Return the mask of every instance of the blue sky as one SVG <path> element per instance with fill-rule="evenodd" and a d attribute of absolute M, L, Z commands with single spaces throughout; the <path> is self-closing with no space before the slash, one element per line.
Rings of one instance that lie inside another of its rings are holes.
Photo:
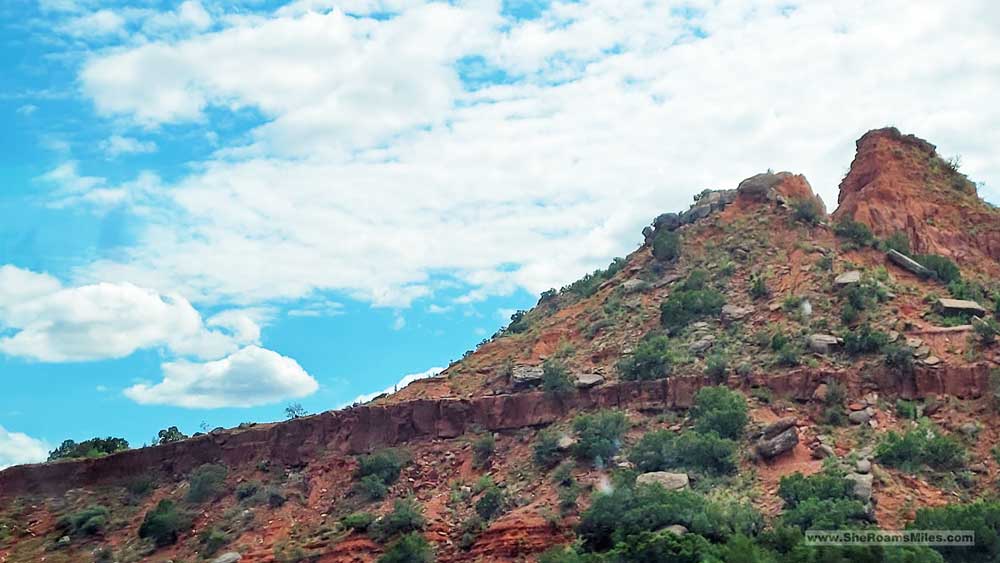
<path fill-rule="evenodd" d="M 541 290 L 560 286 L 636 247 L 642 226 L 661 211 L 679 209 L 704 188 L 728 187 L 766 167 L 804 173 L 831 209 L 858 135 L 887 123 L 930 139 L 946 156 L 958 155 L 987 200 L 998 198 L 1000 109 L 988 101 L 997 88 L 998 10 L 992 3 L 969 0 L 946 6 L 899 1 L 843 2 L 834 6 L 745 0 L 667 2 L 476 0 L 437 3 L 412 0 L 181 1 L 13 0 L 0 7 L 0 412 L 0 465 L 36 461 L 61 440 L 120 434 L 138 446 L 170 424 L 186 430 L 281 418 L 284 405 L 294 401 L 315 413 L 390 387 L 407 375 L 432 373 L 498 329 L 513 309 L 529 307 Z"/>

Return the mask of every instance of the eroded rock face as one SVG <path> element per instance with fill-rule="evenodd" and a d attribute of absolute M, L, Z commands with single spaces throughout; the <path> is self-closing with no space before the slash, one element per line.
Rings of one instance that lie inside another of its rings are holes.
<path fill-rule="evenodd" d="M 1000 272 L 1000 211 L 991 207 L 977 197 L 974 186 L 967 178 L 950 170 L 948 166 L 937 154 L 934 145 L 911 135 L 904 135 L 894 128 L 870 130 L 856 142 L 857 151 L 849 172 L 840 184 L 839 205 L 833 216 L 835 220 L 852 219 L 866 224 L 877 237 L 885 238 L 897 232 L 905 233 L 915 254 L 939 254 L 953 258 L 961 265 L 962 261 L 993 261 L 985 267 Z"/>
<path fill-rule="evenodd" d="M 11 467 L 0 472 L 0 497 L 6 498 L 38 493 L 59 495 L 72 488 L 121 483 L 137 474 L 151 473 L 170 476 L 185 474 L 201 464 L 214 462 L 234 466 L 265 460 L 289 466 L 302 465 L 322 451 L 345 455 L 362 453 L 420 438 L 456 438 L 475 428 L 492 432 L 547 425 L 576 412 L 607 408 L 663 409 L 691 407 L 695 393 L 708 382 L 701 376 L 675 376 L 665 380 L 611 383 L 579 391 L 559 398 L 537 391 L 464 399 L 419 399 L 384 406 L 368 404 L 282 422 L 222 431 L 160 446 L 131 450 L 101 458 Z M 936 370 L 918 367 L 910 377 L 888 372 L 872 374 L 881 392 L 909 399 L 946 395 L 968 398 L 982 397 L 989 389 L 990 363 L 958 367 L 945 365 Z M 807 402 L 821 384 L 833 380 L 843 381 L 853 395 L 859 395 L 860 383 L 835 370 L 800 370 L 762 376 L 757 385 L 769 388 L 774 394 Z M 799 440 L 794 426 L 780 434 L 764 447 L 765 453 L 782 451 Z"/>

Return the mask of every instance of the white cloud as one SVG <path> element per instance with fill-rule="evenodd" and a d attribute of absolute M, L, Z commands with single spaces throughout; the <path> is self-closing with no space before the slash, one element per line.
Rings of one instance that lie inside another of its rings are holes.
<path fill-rule="evenodd" d="M 162 364 L 163 380 L 155 385 L 140 384 L 127 388 L 124 392 L 126 396 L 141 404 L 161 404 L 192 408 L 249 407 L 273 403 L 288 399 L 305 397 L 318 389 L 318 384 L 295 360 L 256 346 L 248 346 L 220 360 L 201 363 L 182 361 Z"/>
<path fill-rule="evenodd" d="M 182 40 L 148 42 L 95 53 L 80 71 L 83 89 L 102 114 L 151 127 L 186 121 L 212 128 L 210 109 L 254 109 L 264 122 L 243 139 L 220 139 L 221 152 L 191 166 L 194 172 L 169 186 L 167 209 L 153 213 L 136 246 L 120 260 L 98 262 L 81 273 L 89 279 L 123 281 L 176 289 L 196 302 L 257 303 L 334 291 L 385 306 L 401 307 L 434 291 L 435 278 L 445 276 L 470 287 L 459 303 L 524 289 L 535 292 L 566 283 L 636 246 L 642 225 L 662 211 L 681 209 L 703 188 L 734 187 L 739 180 L 769 167 L 804 172 L 831 208 L 856 138 L 867 129 L 891 123 L 938 143 L 945 154 L 962 153 L 967 173 L 988 183 L 988 196 L 1000 202 L 1000 165 L 993 156 L 1000 129 L 1000 107 L 987 101 L 1000 84 L 990 53 L 1000 53 L 1000 13 L 992 2 L 968 0 L 936 6 L 906 1 L 811 3 L 790 10 L 784 2 L 729 0 L 695 3 L 701 14 L 688 18 L 675 9 L 691 3 L 628 1 L 555 2 L 537 21 L 513 22 L 500 18 L 498 1 L 419 5 L 408 2 L 332 2 L 313 0 L 294 3 L 276 14 L 242 18 L 216 16 L 226 26 Z M 474 55 L 520 82 L 465 90 L 453 66 L 458 59 Z M 346 16 L 342 11 L 362 14 L 382 10 L 399 14 L 387 21 Z"/>
<path fill-rule="evenodd" d="M 344 314 L 344 307 L 342 303 L 337 302 L 325 299 L 310 300 L 296 306 L 288 310 L 286 314 L 292 317 L 329 317 L 338 316 Z"/>
<path fill-rule="evenodd" d="M 63 26 L 63 31 L 74 36 L 86 38 L 99 38 L 124 34 L 126 21 L 122 16 L 110 10 L 104 9 L 82 16 L 76 17 Z"/>
<path fill-rule="evenodd" d="M 406 375 L 397 383 L 393 386 L 380 391 L 375 392 L 358 396 L 351 402 L 341 406 L 341 408 L 350 404 L 365 403 L 381 395 L 394 393 L 411 383 L 418 380 L 436 376 L 445 369 L 441 367 L 433 367 L 425 371 Z"/>
<path fill-rule="evenodd" d="M 239 345 L 257 341 L 260 331 L 246 314 L 222 313 L 213 317 L 212 326 L 221 327 L 228 331 L 209 330 L 203 323 L 200 314 L 179 294 L 165 295 L 127 283 L 103 283 L 63 288 L 55 278 L 6 265 L 0 270 L 0 325 L 14 334 L 0 338 L 0 353 L 47 362 L 71 362 L 125 357 L 140 349 L 167 348 L 175 354 L 205 358 L 217 358 L 236 350 Z"/>
<path fill-rule="evenodd" d="M 155 142 L 151 141 L 142 141 L 135 138 L 119 135 L 113 135 L 101 143 L 103 149 L 109 158 L 116 158 L 121 155 L 126 154 L 130 154 L 151 153 L 157 151 L 157 146 Z"/>
<path fill-rule="evenodd" d="M 27 117 L 32 115 L 38 110 L 38 106 L 31 104 L 25 104 L 18 107 L 16 111 L 17 114 L 23 116 Z"/>
<path fill-rule="evenodd" d="M 406 318 L 400 313 L 398 312 L 394 315 L 394 319 L 392 325 L 392 329 L 396 331 L 402 330 L 406 325 Z"/>
<path fill-rule="evenodd" d="M 15 465 L 41 462 L 46 460 L 51 447 L 43 441 L 31 437 L 23 433 L 11 432 L 0 426 L 0 469 Z"/>

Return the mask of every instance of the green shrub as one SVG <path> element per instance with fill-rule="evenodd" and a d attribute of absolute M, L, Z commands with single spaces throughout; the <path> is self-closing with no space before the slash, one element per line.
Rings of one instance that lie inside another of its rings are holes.
<path fill-rule="evenodd" d="M 855 221 L 847 219 L 843 219 L 834 225 L 834 230 L 835 234 L 840 237 L 846 239 L 859 247 L 871 246 L 875 243 L 875 238 L 870 229 L 865 224 Z"/>
<path fill-rule="evenodd" d="M 885 355 L 884 362 L 886 366 L 902 374 L 908 375 L 913 373 L 914 365 L 913 351 L 909 347 L 894 344 L 886 346 L 883 350 Z"/>
<path fill-rule="evenodd" d="M 236 499 L 242 502 L 250 499 L 256 495 L 261 488 L 261 484 L 256 481 L 247 481 L 249 482 L 240 483 L 235 490 Z"/>
<path fill-rule="evenodd" d="M 373 522 L 369 528 L 370 535 L 378 541 L 385 541 L 395 536 L 419 531 L 423 529 L 426 523 L 421 506 L 414 499 L 401 499 L 395 501 L 393 511 Z"/>
<path fill-rule="evenodd" d="M 896 412 L 902 419 L 916 420 L 918 416 L 917 404 L 912 401 L 897 399 L 895 405 Z"/>
<path fill-rule="evenodd" d="M 884 243 L 887 249 L 895 250 L 908 256 L 911 254 L 910 242 L 906 232 L 898 231 L 889 236 Z"/>
<path fill-rule="evenodd" d="M 901 434 L 891 431 L 886 434 L 876 449 L 876 458 L 883 465 L 902 469 L 914 473 L 927 466 L 937 470 L 957 469 L 964 465 L 966 454 L 964 448 L 958 440 L 942 433 L 931 425 L 925 424 Z"/>
<path fill-rule="evenodd" d="M 703 433 L 694 431 L 687 431 L 677 434 L 664 430 L 657 430 L 645 434 L 629 453 L 629 459 L 638 471 L 644 472 L 683 469 L 719 474 L 725 474 L 735 472 L 737 465 L 736 457 L 738 446 L 733 440 L 723 438 L 714 432 Z"/>
<path fill-rule="evenodd" d="M 937 530 L 968 530 L 974 533 L 975 545 L 958 547 L 940 546 L 933 547 L 950 563 L 967 563 L 994 562 L 1000 560 L 1000 502 L 993 500 L 981 500 L 968 504 L 953 504 L 941 507 L 921 509 L 917 511 L 915 519 L 908 527 L 912 529 Z"/>
<path fill-rule="evenodd" d="M 809 499 L 824 500 L 848 499 L 852 497 L 854 484 L 841 473 L 832 469 L 825 469 L 824 471 L 809 476 L 805 476 L 798 472 L 781 478 L 779 484 L 778 495 L 784 502 L 786 508 L 794 508 L 800 503 Z"/>
<path fill-rule="evenodd" d="M 371 475 L 377 476 L 384 484 L 393 484 L 399 477 L 402 469 L 408 461 L 408 457 L 402 451 L 394 449 L 384 449 L 368 455 L 362 455 L 357 458 L 358 466 L 355 472 L 355 478 L 359 479 Z"/>
<path fill-rule="evenodd" d="M 356 482 L 354 486 L 356 492 L 365 498 L 372 501 L 381 500 L 385 498 L 388 494 L 388 487 L 382 479 L 377 475 L 366 475 Z"/>
<path fill-rule="evenodd" d="M 199 503 L 216 498 L 222 491 L 223 485 L 228 472 L 226 467 L 218 464 L 204 464 L 193 471 L 189 477 L 189 488 L 186 497 L 189 502 L 195 503 Z"/>
<path fill-rule="evenodd" d="M 536 465 L 544 468 L 548 468 L 557 464 L 563 457 L 558 448 L 559 435 L 555 430 L 547 429 L 538 433 L 533 449 L 533 459 Z"/>
<path fill-rule="evenodd" d="M 478 516 L 484 520 L 489 520 L 502 511 L 505 500 L 503 493 L 496 485 L 492 484 L 485 488 L 475 505 L 475 510 Z"/>
<path fill-rule="evenodd" d="M 832 271 L 834 262 L 832 255 L 823 255 L 817 260 L 815 264 L 818 270 L 823 271 Z"/>
<path fill-rule="evenodd" d="M 575 388 L 571 379 L 568 370 L 562 362 L 552 359 L 544 361 L 543 366 L 542 387 L 544 391 L 560 396 L 568 394 Z"/>
<path fill-rule="evenodd" d="M 67 535 L 96 535 L 102 533 L 105 529 L 110 519 L 110 510 L 106 507 L 99 505 L 91 505 L 82 510 L 63 517 L 58 520 L 56 525 L 58 529 Z"/>
<path fill-rule="evenodd" d="M 776 352 L 788 346 L 789 342 L 788 338 L 783 333 L 779 332 L 775 332 L 771 337 L 769 343 L 771 350 Z"/>
<path fill-rule="evenodd" d="M 612 489 L 610 493 L 598 493 L 593 496 L 591 505 L 581 516 L 577 531 L 582 543 L 581 547 L 587 551 L 604 551 L 623 542 L 631 543 L 630 539 L 645 532 L 653 532 L 674 524 L 683 525 L 693 532 L 682 537 L 701 535 L 721 542 L 736 534 L 754 535 L 762 529 L 763 521 L 759 513 L 751 507 L 743 505 L 715 503 L 690 490 L 667 491 L 658 485 L 638 486 L 621 485 Z M 642 561 L 650 559 L 624 559 L 624 561 Z"/>
<path fill-rule="evenodd" d="M 973 325 L 975 332 L 981 343 L 986 346 L 992 345 L 996 341 L 998 333 L 1000 335 L 1000 324 L 994 318 L 986 318 Z"/>
<path fill-rule="evenodd" d="M 495 451 L 495 439 L 492 433 L 485 433 L 473 442 L 473 466 L 478 469 L 488 466 Z"/>
<path fill-rule="evenodd" d="M 622 380 L 648 380 L 666 377 L 671 371 L 674 359 L 669 347 L 669 340 L 667 336 L 651 334 L 641 340 L 633 353 L 618 362 L 617 367 Z"/>
<path fill-rule="evenodd" d="M 749 295 L 755 300 L 766 298 L 770 293 L 766 283 L 766 277 L 762 274 L 757 274 L 750 277 Z"/>
<path fill-rule="evenodd" d="M 801 361 L 801 350 L 796 346 L 791 344 L 787 344 L 779 349 L 777 359 L 778 364 L 787 367 L 794 367 L 800 365 Z"/>
<path fill-rule="evenodd" d="M 143 497 L 155 489 L 156 483 L 152 476 L 145 474 L 140 474 L 131 478 L 126 482 L 125 487 L 129 494 L 136 498 Z"/>
<path fill-rule="evenodd" d="M 824 214 L 822 209 L 816 200 L 812 198 L 800 198 L 792 201 L 791 206 L 793 210 L 793 216 L 795 220 L 802 222 L 808 225 L 817 225 L 821 220 Z"/>
<path fill-rule="evenodd" d="M 50 452 L 48 457 L 48 461 L 53 461 L 61 459 L 88 458 L 95 458 L 129 449 L 129 444 L 125 439 L 116 437 L 100 438 L 95 438 L 79 443 L 77 443 L 72 440 L 66 440 L 56 449 Z"/>
<path fill-rule="evenodd" d="M 695 422 L 695 429 L 702 433 L 715 432 L 723 438 L 738 439 L 742 437 L 746 425 L 749 419 L 746 402 L 742 395 L 722 386 L 701 388 L 695 395 L 694 404 L 688 414 Z"/>
<path fill-rule="evenodd" d="M 203 530 L 199 535 L 199 540 L 201 544 L 201 548 L 198 555 L 205 557 L 211 556 L 224 546 L 229 543 L 230 537 L 224 532 L 218 529 L 213 527 Z"/>
<path fill-rule="evenodd" d="M 388 494 L 388 486 L 398 480 L 402 469 L 409 460 L 405 452 L 395 449 L 384 449 L 368 455 L 358 456 L 358 465 L 354 475 L 356 480 L 355 489 L 362 495 L 371 500 L 380 500 Z"/>
<path fill-rule="evenodd" d="M 516 334 L 525 332 L 531 328 L 530 318 L 526 316 L 528 311 L 522 310 L 517 310 L 511 315 L 509 324 L 501 331 L 505 334 Z"/>
<path fill-rule="evenodd" d="M 678 233 L 670 231 L 662 231 L 655 234 L 652 246 L 652 253 L 655 258 L 662 262 L 670 262 L 674 261 L 680 256 L 681 246 L 681 239 Z"/>
<path fill-rule="evenodd" d="M 166 429 L 163 429 L 158 432 L 157 438 L 155 443 L 160 444 L 165 444 L 182 440 L 189 437 L 183 433 L 176 426 L 172 426 Z"/>
<path fill-rule="evenodd" d="M 931 277 L 943 283 L 948 284 L 961 279 L 961 272 L 957 265 L 949 259 L 943 256 L 932 254 L 918 255 L 915 260 L 926 268 L 931 271 Z"/>
<path fill-rule="evenodd" d="M 848 354 L 855 356 L 865 354 L 871 354 L 880 352 L 887 345 L 889 338 L 887 334 L 872 328 L 869 324 L 865 323 L 858 328 L 848 332 L 843 336 L 844 342 L 844 347 Z"/>
<path fill-rule="evenodd" d="M 721 352 L 717 352 L 708 357 L 706 363 L 705 374 L 713 384 L 718 384 L 725 382 L 728 376 L 729 364 L 728 356 Z"/>
<path fill-rule="evenodd" d="M 845 302 L 842 306 L 840 316 L 841 322 L 845 325 L 852 325 L 859 319 L 860 315 L 859 310 L 849 302 Z"/>
<path fill-rule="evenodd" d="M 345 529 L 355 531 L 362 532 L 367 531 L 376 519 L 375 515 L 369 512 L 356 512 L 345 517 L 340 521 Z"/>
<path fill-rule="evenodd" d="M 562 288 L 560 292 L 566 294 L 571 294 L 583 298 L 593 295 L 604 282 L 611 278 L 623 268 L 626 262 L 623 258 L 617 256 L 609 265 L 606 269 L 599 269 L 568 285 Z"/>
<path fill-rule="evenodd" d="M 707 273 L 701 270 L 696 270 L 690 273 L 686 281 L 674 289 L 660 307 L 662 325 L 669 330 L 675 331 L 694 321 L 701 319 L 718 315 L 725 304 L 725 296 L 718 291 L 706 286 L 707 278 Z"/>
<path fill-rule="evenodd" d="M 432 563 L 434 560 L 433 550 L 424 536 L 416 532 L 412 532 L 402 537 L 390 545 L 382 556 L 378 559 L 378 563 Z"/>
<path fill-rule="evenodd" d="M 577 457 L 597 463 L 609 461 L 620 446 L 622 437 L 627 427 L 627 418 L 621 411 L 604 410 L 593 414 L 579 415 L 573 420 L 573 428 L 577 438 L 577 442 L 574 446 L 574 452 Z"/>
<path fill-rule="evenodd" d="M 785 525 L 797 527 L 804 531 L 809 529 L 832 530 L 839 530 L 864 521 L 867 512 L 861 502 L 845 498 L 837 499 L 823 499 L 809 498 L 800 502 L 793 508 L 785 510 L 782 515 L 782 521 Z"/>
<path fill-rule="evenodd" d="M 173 501 L 165 499 L 160 501 L 157 506 L 146 513 L 138 531 L 139 538 L 150 538 L 158 548 L 175 543 L 180 534 L 190 529 L 193 521 L 189 515 L 177 509 Z"/>

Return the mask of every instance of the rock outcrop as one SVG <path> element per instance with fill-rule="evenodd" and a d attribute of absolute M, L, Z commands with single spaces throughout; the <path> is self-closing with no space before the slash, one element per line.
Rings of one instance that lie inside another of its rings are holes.
<path fill-rule="evenodd" d="M 1000 272 L 1000 211 L 979 199 L 974 185 L 950 163 L 939 156 L 934 145 L 912 135 L 903 135 L 893 127 L 868 131 L 856 143 L 857 151 L 848 173 L 841 183 L 837 210 L 833 213 L 834 220 L 851 219 L 866 224 L 876 236 L 885 238 L 900 231 L 907 236 L 915 254 L 938 254 L 954 258 L 960 265 L 964 261 L 991 261 L 991 270 Z"/>

